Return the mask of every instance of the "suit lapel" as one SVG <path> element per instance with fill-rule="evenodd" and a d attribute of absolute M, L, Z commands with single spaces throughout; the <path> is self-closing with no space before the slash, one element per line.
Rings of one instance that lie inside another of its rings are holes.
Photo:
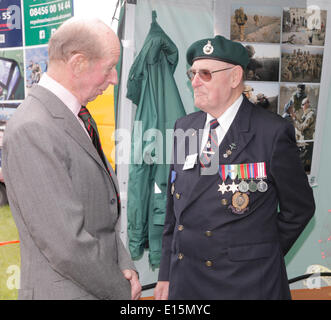
<path fill-rule="evenodd" d="M 187 202 L 183 208 L 183 210 L 190 204 L 194 202 L 204 192 L 213 185 L 217 188 L 220 181 L 218 170 L 219 164 L 235 164 L 239 157 L 245 149 L 245 148 L 254 135 L 254 133 L 250 127 L 250 120 L 252 107 L 244 97 L 244 99 L 236 116 L 231 125 L 222 142 L 219 147 L 219 161 L 217 164 L 217 172 L 212 175 L 203 175 L 197 174 L 198 178 L 195 181 L 191 194 L 187 198 Z M 235 143 L 235 149 L 232 150 L 230 155 L 224 157 L 226 151 L 231 150 L 230 145 Z M 196 165 L 194 170 L 200 171 L 200 166 Z"/>
<path fill-rule="evenodd" d="M 79 123 L 72 112 L 63 103 L 58 97 L 44 87 L 36 85 L 34 86 L 29 94 L 40 100 L 53 117 L 56 122 L 62 127 L 64 131 L 68 134 L 90 155 L 102 168 L 107 174 L 109 177 L 109 175 L 96 149 L 87 135 L 84 131 L 84 129 Z M 114 172 L 110 169 L 112 174 Z"/>

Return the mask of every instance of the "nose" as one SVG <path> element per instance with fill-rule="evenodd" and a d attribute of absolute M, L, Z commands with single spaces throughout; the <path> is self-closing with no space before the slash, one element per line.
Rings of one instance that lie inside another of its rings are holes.
<path fill-rule="evenodd" d="M 201 83 L 201 80 L 199 76 L 199 73 L 196 73 L 193 78 L 191 82 L 193 88 L 195 88 L 201 85 L 202 81 Z"/>
<path fill-rule="evenodd" d="M 109 84 L 116 85 L 118 83 L 118 79 L 117 72 L 116 68 L 114 67 L 110 73 L 108 81 L 109 81 Z"/>

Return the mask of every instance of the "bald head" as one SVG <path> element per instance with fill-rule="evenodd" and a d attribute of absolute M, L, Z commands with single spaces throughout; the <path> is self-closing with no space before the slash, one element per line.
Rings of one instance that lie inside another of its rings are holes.
<path fill-rule="evenodd" d="M 116 67 L 120 54 L 120 43 L 115 33 L 104 23 L 100 20 L 96 19 L 79 19 L 73 18 L 68 20 L 54 33 L 49 42 L 49 67 L 47 71 L 48 75 L 72 93 L 78 100 L 80 104 L 85 105 L 103 93 L 110 84 L 114 85 L 118 82 Z"/>
<path fill-rule="evenodd" d="M 84 55 L 89 60 L 99 59 L 103 57 L 106 49 L 112 49 L 113 46 L 117 48 L 119 47 L 119 41 L 116 35 L 112 29 L 99 19 L 83 19 L 71 18 L 62 24 L 56 32 L 52 36 L 49 42 L 48 50 L 50 63 L 57 61 L 67 62 L 72 55 L 79 53 Z M 109 44 L 106 46 L 105 43 Z"/>

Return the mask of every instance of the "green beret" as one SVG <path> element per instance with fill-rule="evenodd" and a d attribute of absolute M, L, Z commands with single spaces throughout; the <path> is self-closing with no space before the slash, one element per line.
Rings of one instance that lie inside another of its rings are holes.
<path fill-rule="evenodd" d="M 192 65 L 195 60 L 204 59 L 213 59 L 217 60 L 222 61 L 236 65 L 240 65 L 245 70 L 249 62 L 249 59 L 247 51 L 241 43 L 229 40 L 222 36 L 218 35 L 214 38 L 204 39 L 194 42 L 188 49 L 186 58 L 189 65 Z"/>

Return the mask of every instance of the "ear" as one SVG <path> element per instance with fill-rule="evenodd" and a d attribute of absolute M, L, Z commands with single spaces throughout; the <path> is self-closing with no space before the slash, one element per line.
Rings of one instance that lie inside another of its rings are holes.
<path fill-rule="evenodd" d="M 232 72 L 232 76 L 231 81 L 232 88 L 237 88 L 240 84 L 243 78 L 244 72 L 242 67 L 238 65 L 237 65 L 233 68 Z"/>
<path fill-rule="evenodd" d="M 80 53 L 77 53 L 73 55 L 69 58 L 68 64 L 74 76 L 78 77 L 79 76 L 85 71 L 86 71 L 89 65 L 89 63 L 88 59 L 84 55 Z"/>

